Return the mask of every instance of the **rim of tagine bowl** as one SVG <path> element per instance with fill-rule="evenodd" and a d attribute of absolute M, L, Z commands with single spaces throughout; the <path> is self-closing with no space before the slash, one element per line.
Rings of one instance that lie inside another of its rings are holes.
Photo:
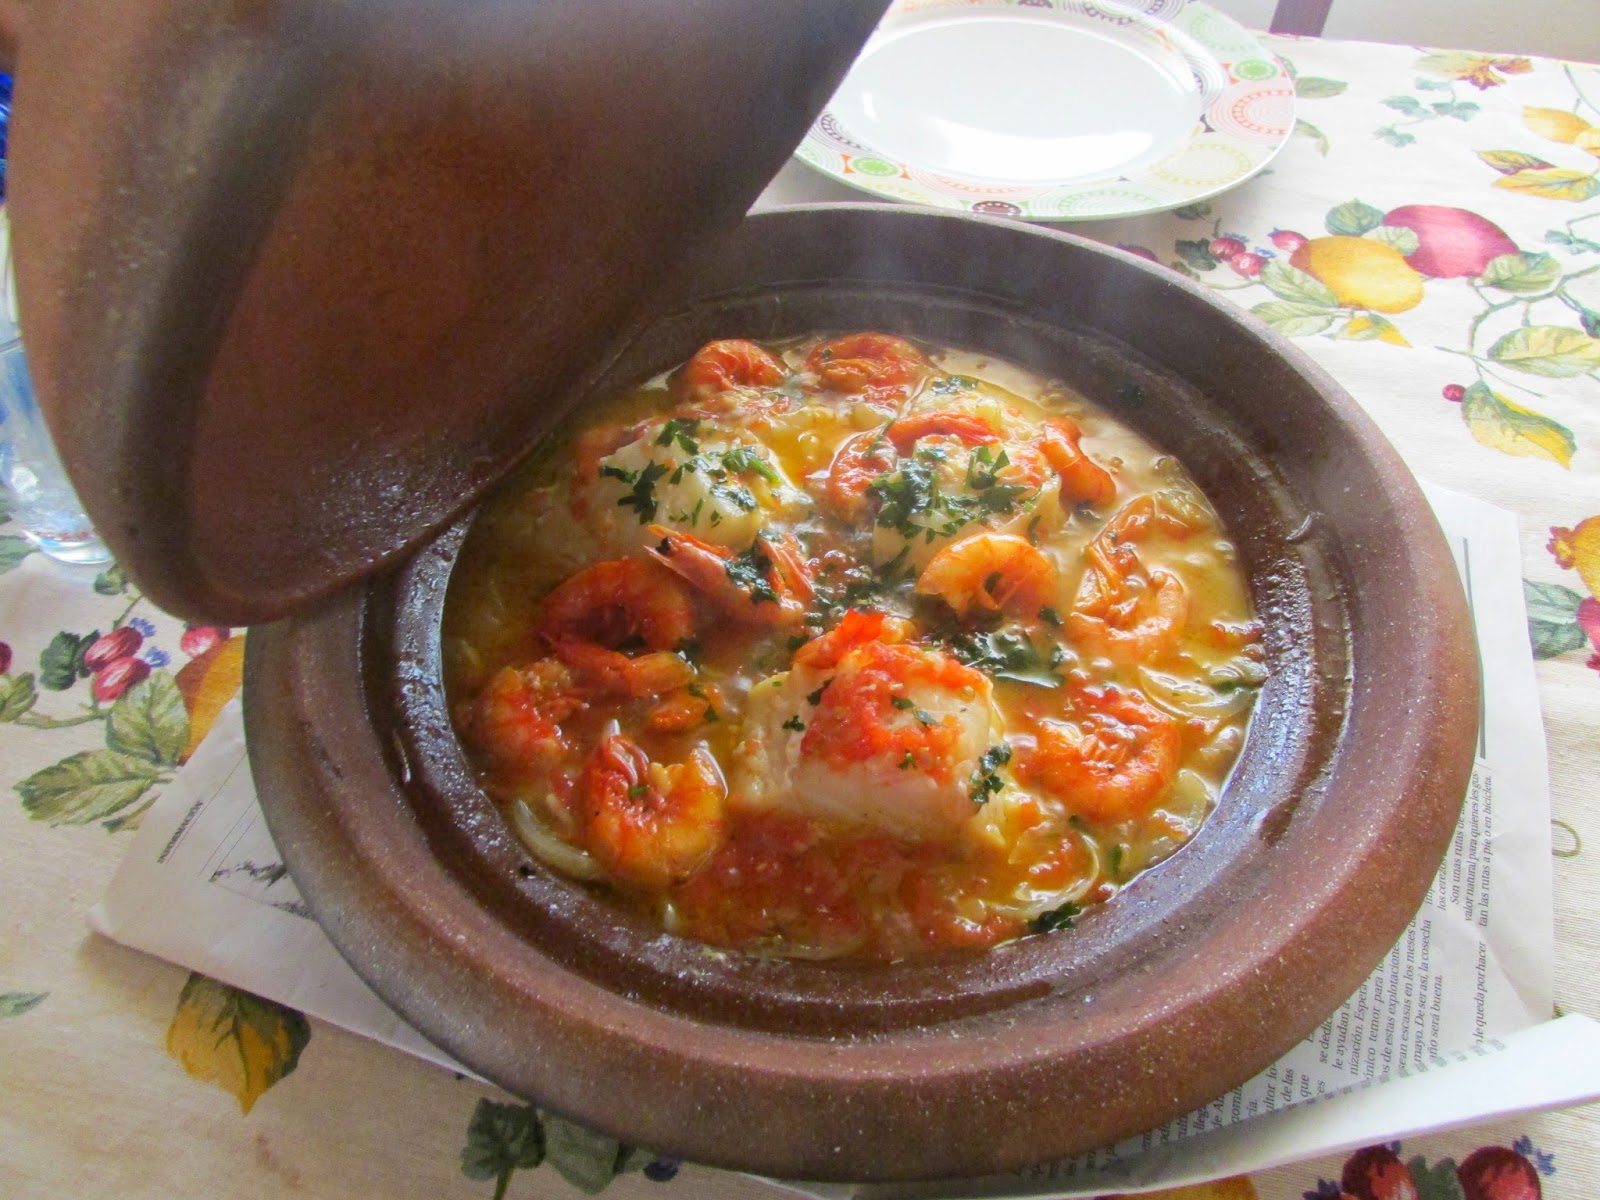
<path fill-rule="evenodd" d="M 1176 273 L 1064 233 L 955 214 L 841 204 L 752 216 L 685 279 L 674 303 L 627 335 L 569 410 L 681 361 L 706 340 L 865 327 L 993 353 L 1064 380 L 1180 458 L 1224 518 L 1249 579 L 1271 670 L 1239 760 L 1214 812 L 1191 843 L 1066 930 L 971 955 L 886 965 L 789 961 L 716 951 L 663 934 L 531 857 L 472 778 L 450 724 L 441 681 L 439 622 L 452 566 L 469 521 L 462 520 L 396 572 L 250 635 L 244 695 L 251 763 L 269 827 L 310 909 L 352 966 L 393 1008 L 444 1050 L 508 1090 L 629 1143 L 701 1163 L 781 1177 L 857 1181 L 921 1180 L 1002 1172 L 1110 1143 L 1199 1107 L 1267 1066 L 1321 1023 L 1368 975 L 1417 911 L 1453 830 L 1474 758 L 1479 672 L 1464 599 L 1444 537 L 1409 472 L 1356 404 L 1294 347 Z"/>

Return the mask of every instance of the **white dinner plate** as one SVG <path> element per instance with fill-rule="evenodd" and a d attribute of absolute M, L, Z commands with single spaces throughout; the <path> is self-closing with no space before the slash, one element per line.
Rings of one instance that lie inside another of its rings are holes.
<path fill-rule="evenodd" d="M 945 208 L 1057 221 L 1112 217 L 1166 210 L 1222 192 L 1259 171 L 1289 138 L 1294 123 L 1294 87 L 1288 71 L 1251 33 L 1206 4 L 1176 0 L 896 0 L 795 155 L 812 167 L 846 184 L 885 197 Z"/>

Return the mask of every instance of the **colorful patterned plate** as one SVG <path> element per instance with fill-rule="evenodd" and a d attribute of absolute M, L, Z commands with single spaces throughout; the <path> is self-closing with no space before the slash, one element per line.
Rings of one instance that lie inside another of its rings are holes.
<path fill-rule="evenodd" d="M 1159 0 L 897 0 L 796 153 L 800 160 L 841 182 L 883 197 L 952 209 L 1049 221 L 1083 220 L 1163 211 L 1222 192 L 1260 171 L 1289 137 L 1294 123 L 1294 88 L 1285 67 L 1240 25 L 1202 2 Z"/>

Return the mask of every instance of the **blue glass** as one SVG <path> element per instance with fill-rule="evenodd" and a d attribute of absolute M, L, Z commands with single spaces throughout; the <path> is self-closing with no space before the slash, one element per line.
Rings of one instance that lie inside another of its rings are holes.
<path fill-rule="evenodd" d="M 0 480 L 11 497 L 11 517 L 43 552 L 62 561 L 73 563 L 101 563 L 111 557 L 90 524 L 60 462 L 36 402 L 22 347 L 13 330 L 11 338 L 0 346 Z"/>
<path fill-rule="evenodd" d="M 111 556 L 95 533 L 65 473 L 38 408 L 12 310 L 8 227 L 0 208 L 0 335 L 0 482 L 8 496 L 11 517 L 44 553 L 73 564 L 106 562 Z M 12 91 L 12 77 L 0 73 L 0 201 L 5 197 L 5 150 Z"/>

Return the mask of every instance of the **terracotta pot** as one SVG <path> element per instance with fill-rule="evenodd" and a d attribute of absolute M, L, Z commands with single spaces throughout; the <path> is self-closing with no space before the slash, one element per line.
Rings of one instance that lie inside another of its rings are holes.
<path fill-rule="evenodd" d="M 888 0 L 250 0 L 0 0 L 0 30 L 19 34 L 7 177 L 22 331 L 37 392 L 75 486 L 106 542 L 151 599 L 186 617 L 228 625 L 271 619 L 329 595 L 428 539 L 524 453 L 548 425 L 550 396 L 572 388 L 603 359 L 611 338 L 687 256 L 738 221 L 833 91 Z"/>
<path fill-rule="evenodd" d="M 253 768 L 272 832 L 316 917 L 359 972 L 404 1016 L 449 1052 L 509 1089 L 632 1143 L 720 1166 L 812 1179 L 924 1179 L 1001 1171 L 1110 1142 L 1197 1107 L 1263 1068 L 1312 1030 L 1364 979 L 1416 912 L 1453 828 L 1472 764 L 1478 707 L 1476 657 L 1455 568 L 1433 517 L 1404 466 L 1353 403 L 1297 350 L 1175 273 L 1071 237 L 1001 222 L 901 209 L 841 206 L 755 216 L 704 258 L 657 317 L 633 329 L 598 373 L 555 405 L 566 413 L 682 359 L 705 339 L 868 327 L 991 352 L 1065 380 L 1182 459 L 1232 531 L 1264 626 L 1271 675 L 1222 803 L 1191 844 L 1069 930 L 976 955 L 897 965 L 791 962 L 712 952 L 661 934 L 532 859 L 476 785 L 450 727 L 440 681 L 439 613 L 465 523 L 459 523 L 394 574 L 250 636 L 245 694 Z"/>

